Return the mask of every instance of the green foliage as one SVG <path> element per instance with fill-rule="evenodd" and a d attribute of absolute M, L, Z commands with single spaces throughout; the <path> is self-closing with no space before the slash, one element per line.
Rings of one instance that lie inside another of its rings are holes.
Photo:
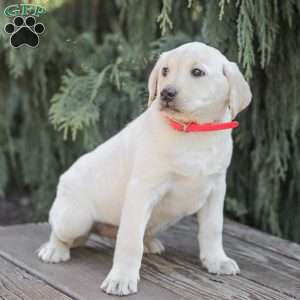
<path fill-rule="evenodd" d="M 157 18 L 157 21 L 160 25 L 160 27 L 162 35 L 164 35 L 168 32 L 169 28 L 170 30 L 173 28 L 173 24 L 171 20 L 169 15 L 170 15 L 172 8 L 172 0 L 164 0 L 162 1 L 163 6 L 161 12 Z"/>
<path fill-rule="evenodd" d="M 300 90 L 299 86 L 300 78 L 300 1 L 285 0 L 281 1 L 224 0 L 214 1 L 194 0 L 182 1 L 160 0 L 68 1 L 56 0 L 47 2 L 48 14 L 40 19 L 47 28 L 37 49 L 22 48 L 12 49 L 5 34 L 0 30 L 0 193 L 9 195 L 15 189 L 30 192 L 37 219 L 44 219 L 55 194 L 55 187 L 60 174 L 81 154 L 92 149 L 118 131 L 145 109 L 147 98 L 147 77 L 158 55 L 162 52 L 189 41 L 196 40 L 207 43 L 219 49 L 232 60 L 238 62 L 251 83 L 254 97 L 251 107 L 240 116 L 241 126 L 235 133 L 235 147 L 233 161 L 229 171 L 226 211 L 232 217 L 284 237 L 300 241 L 300 186 L 299 182 L 300 168 Z M 0 28 L 9 20 L 0 16 Z M 0 2 L 1 11 L 9 1 Z"/>
<path fill-rule="evenodd" d="M 72 133 L 72 139 L 75 140 L 77 131 L 89 126 L 99 120 L 99 114 L 97 106 L 95 104 L 95 99 L 99 89 L 103 82 L 106 69 L 98 75 L 95 71 L 90 71 L 88 75 L 82 76 L 76 76 L 72 71 L 68 70 L 66 75 L 63 76 L 62 81 L 62 85 L 60 93 L 57 93 L 52 99 L 52 105 L 50 111 L 50 120 L 56 129 L 64 132 L 64 139 L 67 139 L 69 129 Z"/>

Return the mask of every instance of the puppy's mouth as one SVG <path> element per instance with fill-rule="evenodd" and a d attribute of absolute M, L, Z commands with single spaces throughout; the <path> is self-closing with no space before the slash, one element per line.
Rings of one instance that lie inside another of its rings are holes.
<path fill-rule="evenodd" d="M 181 113 L 181 111 L 176 105 L 173 101 L 169 102 L 164 102 L 160 101 L 160 111 L 168 112 L 173 113 Z"/>
<path fill-rule="evenodd" d="M 189 112 L 185 111 L 181 108 L 179 108 L 175 101 L 165 102 L 167 101 L 160 101 L 159 104 L 159 110 L 163 115 L 168 116 L 179 121 L 186 122 L 198 122 L 197 118 L 192 114 Z"/>

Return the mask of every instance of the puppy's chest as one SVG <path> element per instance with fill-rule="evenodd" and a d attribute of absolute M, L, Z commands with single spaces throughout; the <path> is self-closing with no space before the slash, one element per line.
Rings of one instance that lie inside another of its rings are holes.
<path fill-rule="evenodd" d="M 209 194 L 215 186 L 216 180 L 220 174 L 225 172 L 230 162 L 232 148 L 229 140 L 229 143 L 220 143 L 220 145 L 205 146 L 199 147 L 193 147 L 193 149 L 185 148 L 178 148 L 173 151 L 169 157 L 169 170 L 172 175 L 172 178 L 169 191 L 163 201 L 161 209 L 166 211 L 165 213 L 174 217 L 176 216 L 180 217 L 194 213 L 199 210 L 206 200 Z"/>
<path fill-rule="evenodd" d="M 207 198 L 214 186 L 214 176 L 203 176 L 185 177 L 177 176 L 171 185 L 170 190 L 166 198 L 166 201 L 169 201 L 172 206 L 175 210 L 178 209 L 178 213 L 189 214 L 193 213 L 199 209 Z"/>
<path fill-rule="evenodd" d="M 231 151 L 227 145 L 222 145 L 221 147 L 213 146 L 201 147 L 192 150 L 183 148 L 181 149 L 175 149 L 170 157 L 170 170 L 176 174 L 181 176 L 198 177 L 205 177 L 214 174 L 222 172 L 227 168 L 230 162 L 231 156 Z"/>
<path fill-rule="evenodd" d="M 196 177 L 191 177 L 175 176 L 170 184 L 169 190 L 165 196 L 154 210 L 152 219 L 159 220 L 158 222 L 163 224 L 167 224 L 173 220 L 177 220 L 187 215 L 193 214 L 199 210 L 205 202 L 209 194 L 214 187 L 214 181 L 213 176 L 203 177 L 202 176 Z"/>

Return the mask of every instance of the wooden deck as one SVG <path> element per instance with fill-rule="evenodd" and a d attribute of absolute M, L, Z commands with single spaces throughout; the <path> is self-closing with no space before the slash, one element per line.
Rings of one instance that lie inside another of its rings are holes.
<path fill-rule="evenodd" d="M 167 251 L 161 256 L 155 255 L 144 255 L 141 275 L 142 279 L 139 286 L 139 293 L 132 296 L 123 297 L 123 299 L 158 300 L 197 299 L 202 300 L 239 300 L 274 299 L 278 300 L 293 299 L 300 299 L 300 245 L 277 238 L 227 220 L 225 225 L 224 242 L 227 253 L 239 263 L 242 273 L 238 276 L 217 276 L 208 274 L 200 265 L 198 258 L 198 250 L 196 233 L 197 229 L 196 220 L 192 218 L 188 218 L 161 235 Z M 100 290 L 100 283 L 104 279 L 112 264 L 113 248 L 113 242 L 107 239 L 101 239 L 92 235 L 85 248 L 79 248 L 72 251 L 72 261 L 56 265 L 48 265 L 39 261 L 35 253 L 39 246 L 48 239 L 49 231 L 49 226 L 45 224 L 29 224 L 6 227 L 0 227 L 0 299 L 11 300 L 49 300 L 53 299 L 66 300 L 71 299 L 86 300 L 121 299 L 117 297 L 108 296 Z"/>

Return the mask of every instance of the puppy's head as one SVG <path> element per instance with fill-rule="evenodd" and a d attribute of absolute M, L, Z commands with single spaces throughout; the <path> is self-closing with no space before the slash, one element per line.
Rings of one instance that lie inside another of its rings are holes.
<path fill-rule="evenodd" d="M 224 114 L 227 107 L 229 106 L 232 114 L 232 118 L 248 106 L 251 100 L 251 94 L 249 86 L 243 77 L 236 64 L 228 61 L 224 55 L 214 48 L 198 42 L 185 44 L 168 52 L 162 53 L 150 75 L 148 84 L 149 94 L 148 106 L 154 101 L 158 101 L 157 106 L 160 111 L 173 117 L 185 121 L 195 121 L 206 122 L 220 119 Z"/>

